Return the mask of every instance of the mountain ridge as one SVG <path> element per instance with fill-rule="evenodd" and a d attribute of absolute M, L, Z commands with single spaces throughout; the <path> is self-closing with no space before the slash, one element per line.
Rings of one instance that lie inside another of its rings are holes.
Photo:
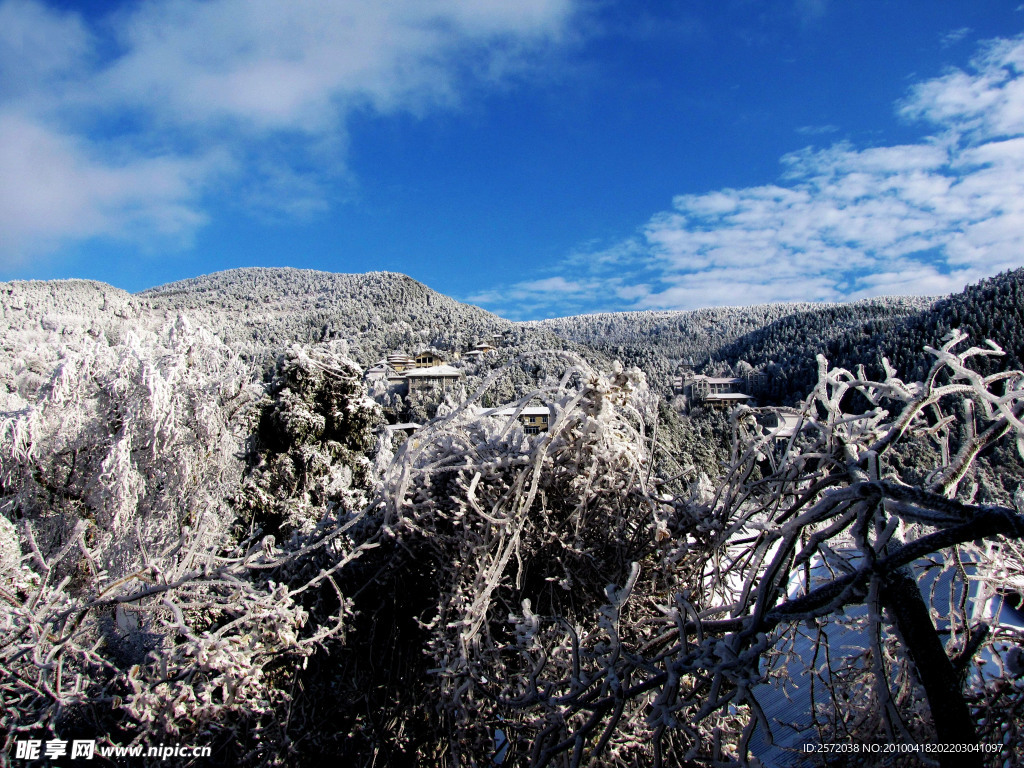
<path fill-rule="evenodd" d="M 291 344 L 342 340 L 355 360 L 366 367 L 394 351 L 410 352 L 432 347 L 455 357 L 481 340 L 498 339 L 517 352 L 545 349 L 571 349 L 598 363 L 613 358 L 644 369 L 655 388 L 667 394 L 681 362 L 712 372 L 729 370 L 742 362 L 762 370 L 773 366 L 778 399 L 806 387 L 814 368 L 814 353 L 823 352 L 838 365 L 873 359 L 876 343 L 893 361 L 914 365 L 922 343 L 934 343 L 954 323 L 966 324 L 975 333 L 987 333 L 1012 350 L 1011 363 L 1024 358 L 1024 345 L 1016 342 L 1020 311 L 1013 303 L 1024 285 L 1024 270 L 1005 273 L 945 297 L 888 297 L 822 304 L 806 302 L 706 308 L 684 311 L 660 310 L 595 313 L 524 322 L 512 321 L 442 294 L 409 276 L 396 272 L 340 273 L 284 267 L 244 267 L 175 281 L 133 293 L 93 280 L 17 281 L 0 284 L 0 319 L 8 322 L 0 346 L 21 373 L 28 371 L 33 385 L 17 384 L 9 372 L 3 376 L 9 390 L 31 390 L 59 358 L 59 348 L 74 347 L 84 335 L 115 340 L 134 327 L 157 327 L 186 312 L 250 361 L 266 365 Z"/>

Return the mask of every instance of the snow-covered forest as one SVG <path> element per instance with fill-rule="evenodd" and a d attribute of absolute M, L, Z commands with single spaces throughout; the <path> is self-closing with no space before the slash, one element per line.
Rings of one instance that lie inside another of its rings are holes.
<path fill-rule="evenodd" d="M 1024 351 L 1020 273 L 1006 273 L 951 297 L 578 317 L 516 324 L 443 296 L 402 275 L 243 269 L 131 294 L 91 281 L 0 284 L 0 748 L 7 757 L 23 739 L 93 739 L 113 745 L 209 744 L 216 765 L 490 766 L 663 765 L 1021 765 L 1024 761 Z M 715 375 L 762 371 L 770 383 L 756 405 L 680 409 L 672 392 L 681 364 Z M 452 388 L 404 392 L 364 374 L 392 354 L 426 351 L 447 359 L 460 377 Z M 530 434 L 518 415 L 538 406 L 546 410 L 544 429 Z M 415 418 L 411 436 L 387 427 Z"/>

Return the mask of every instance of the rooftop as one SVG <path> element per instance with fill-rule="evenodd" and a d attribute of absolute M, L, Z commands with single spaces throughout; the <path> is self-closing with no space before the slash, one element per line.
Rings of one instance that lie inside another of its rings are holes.
<path fill-rule="evenodd" d="M 460 371 L 451 366 L 443 363 L 442 365 L 420 368 L 408 371 L 404 374 L 406 378 L 457 378 L 462 375 Z"/>
<path fill-rule="evenodd" d="M 522 416 L 550 416 L 550 409 L 546 406 L 529 406 L 522 409 L 518 414 Z M 516 411 L 516 406 L 505 406 L 484 411 L 482 415 L 489 416 L 512 416 Z"/>

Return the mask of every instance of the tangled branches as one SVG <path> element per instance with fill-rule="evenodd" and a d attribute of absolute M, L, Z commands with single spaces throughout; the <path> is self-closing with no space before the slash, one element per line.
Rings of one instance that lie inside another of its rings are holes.
<path fill-rule="evenodd" d="M 982 377 L 975 364 L 999 349 L 969 347 L 958 333 L 945 340 L 924 383 L 904 383 L 888 366 L 881 381 L 819 362 L 819 384 L 800 407 L 782 419 L 765 408 L 734 411 L 732 452 L 717 478 L 658 478 L 656 408 L 640 372 L 616 368 L 604 375 L 564 352 L 565 377 L 498 411 L 481 407 L 503 373 L 498 370 L 474 395 L 406 440 L 379 479 L 368 456 L 377 412 L 356 381 L 357 370 L 329 349 L 290 351 L 262 396 L 217 341 L 180 327 L 165 337 L 69 360 L 37 406 L 4 421 L 3 519 L 0 523 L 0 687 L 6 727 L 14 734 L 84 728 L 124 741 L 155 734 L 212 733 L 236 749 L 220 753 L 244 765 L 328 755 L 367 765 L 579 765 L 800 763 L 806 741 L 975 742 L 990 737 L 994 713 L 1020 707 L 1021 637 L 997 622 L 999 605 L 1024 587 L 1024 505 L 984 489 L 973 474 L 985 455 L 1013 438 L 1024 453 L 1024 377 L 1017 371 Z M 527 435 L 518 417 L 527 406 L 547 407 L 547 431 Z M 255 425 L 257 444 L 247 455 L 233 452 Z"/>
<path fill-rule="evenodd" d="M 890 369 L 882 382 L 820 363 L 821 379 L 788 429 L 763 427 L 755 410 L 737 411 L 732 459 L 716 485 L 694 485 L 687 497 L 668 497 L 647 476 L 649 440 L 627 406 L 629 385 L 596 382 L 550 397 L 552 430 L 536 439 L 470 415 L 468 406 L 412 440 L 392 468 L 384 512 L 384 529 L 417 559 L 429 559 L 435 591 L 417 612 L 449 743 L 459 745 L 451 763 L 489 760 L 499 731 L 507 759 L 535 765 L 749 759 L 752 753 L 790 761 L 807 740 L 861 739 L 977 741 L 964 694 L 965 674 L 989 637 L 993 597 L 1008 581 L 994 571 L 1002 540 L 1024 537 L 1024 517 L 1013 507 L 976 502 L 977 487 L 965 482 L 978 456 L 1007 434 L 1023 435 L 1024 388 L 1019 372 L 982 377 L 971 368 L 973 358 L 1000 354 L 994 347 L 959 350 L 964 338 L 956 334 L 932 352 L 936 361 L 925 383 L 905 384 Z M 935 461 L 923 484 L 901 478 L 898 456 L 917 440 L 934 446 Z M 958 423 L 954 408 L 971 416 Z"/>
<path fill-rule="evenodd" d="M 287 683 L 314 650 L 340 634 L 351 606 L 338 591 L 334 576 L 373 544 L 354 542 L 350 534 L 363 517 L 345 509 L 321 510 L 319 520 L 280 546 L 253 526 L 238 536 L 229 501 L 240 485 L 243 466 L 237 453 L 261 390 L 236 358 L 215 338 L 182 319 L 160 334 L 133 335 L 113 347 L 101 342 L 65 359 L 35 405 L 3 421 L 2 528 L 0 583 L 0 724 L 8 740 L 48 733 L 76 733 L 129 744 L 170 735 L 213 734 L 223 743 L 250 744 L 263 728 L 281 734 L 275 718 L 286 700 Z M 357 372 L 340 367 L 337 375 L 358 385 Z M 267 759 L 278 751 L 271 745 L 254 758 Z M 358 420 L 361 402 L 356 401 L 347 417 Z"/>
<path fill-rule="evenodd" d="M 961 489 L 975 458 L 1006 434 L 1023 435 L 1024 384 L 1018 371 L 982 377 L 969 366 L 973 358 L 1000 354 L 996 348 L 957 350 L 963 335 L 952 335 L 934 354 L 935 363 L 925 383 L 905 385 L 890 369 L 881 383 L 820 363 L 820 384 L 800 409 L 794 429 L 764 428 L 751 410 L 736 412 L 733 457 L 721 480 L 705 498 L 676 499 L 666 522 L 671 538 L 636 555 L 647 578 L 608 573 L 630 588 L 620 592 L 611 587 L 590 633 L 558 614 L 542 618 L 549 630 L 515 635 L 515 649 L 535 661 L 521 696 L 503 702 L 511 710 L 527 709 L 546 723 L 534 739 L 530 762 L 542 765 L 563 754 L 571 763 L 628 761 L 643 753 L 655 761 L 716 757 L 724 715 L 750 714 L 732 754 L 745 761 L 751 748 L 775 762 L 798 759 L 803 741 L 851 738 L 978 743 L 963 692 L 966 669 L 986 641 L 995 591 L 1021 587 L 997 573 L 1009 553 L 999 541 L 1024 537 L 1024 518 L 1016 508 L 974 501 L 977 487 Z M 892 457 L 914 439 L 935 443 L 937 460 L 923 485 L 908 485 L 896 472 Z M 970 418 L 958 433 L 950 408 L 961 408 Z M 537 618 L 524 609 L 516 625 L 536 626 Z M 588 654 L 588 640 L 605 654 Z M 634 594 L 630 607 L 618 596 Z M 564 671 L 551 661 L 565 658 Z"/>

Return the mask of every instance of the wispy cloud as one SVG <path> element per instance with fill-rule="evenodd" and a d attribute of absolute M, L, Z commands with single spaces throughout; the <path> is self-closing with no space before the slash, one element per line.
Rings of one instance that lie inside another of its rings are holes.
<path fill-rule="evenodd" d="M 344 175 L 347 144 L 345 122 L 354 110 L 423 112 L 456 105 L 468 90 L 542 69 L 542 52 L 564 36 L 575 0 L 459 0 L 371 2 L 352 0 L 160 0 L 127 6 L 98 23 L 34 0 L 0 0 L 0 239 L 0 266 L 12 264 L 69 240 L 91 237 L 186 237 L 206 219 L 202 197 L 209 185 L 227 182 L 244 190 L 242 197 L 261 210 L 279 199 L 279 213 L 305 215 L 327 204 L 324 180 Z"/>
<path fill-rule="evenodd" d="M 974 31 L 968 27 L 962 27 L 948 32 L 941 37 L 940 44 L 944 47 L 950 47 L 959 43 L 962 41 Z"/>
<path fill-rule="evenodd" d="M 839 132 L 839 127 L 832 125 L 809 125 L 799 127 L 795 130 L 798 134 L 806 136 L 816 136 L 829 134 Z"/>
<path fill-rule="evenodd" d="M 586 257 L 574 253 L 561 268 L 599 297 L 587 310 L 651 308 L 677 309 L 794 300 L 841 300 L 888 294 L 934 294 L 955 291 L 967 283 L 1024 262 L 1024 37 L 986 43 L 968 71 L 954 70 L 916 85 L 896 110 L 904 119 L 924 124 L 931 134 L 914 144 L 862 148 L 843 142 L 824 148 L 807 148 L 782 157 L 784 172 L 775 184 L 675 197 L 671 210 L 655 214 L 633 237 Z M 539 314 L 565 314 L 558 295 L 551 293 L 551 305 L 534 309 Z M 494 292 L 493 308 L 502 311 L 511 292 Z"/>
<path fill-rule="evenodd" d="M 817 21 L 827 13 L 829 4 L 828 0 L 796 0 L 795 5 L 796 11 L 799 16 L 805 23 Z"/>
<path fill-rule="evenodd" d="M 189 157 L 154 155 L 114 160 L 86 141 L 54 131 L 40 123 L 15 114 L 0 113 L 0 261 L 33 256 L 58 246 L 64 240 L 104 236 L 121 239 L 157 237 L 187 242 L 194 230 L 207 219 L 195 202 L 212 171 L 228 164 L 217 152 Z"/>
<path fill-rule="evenodd" d="M 511 319 L 526 319 L 545 313 L 553 306 L 557 306 L 562 314 L 570 314 L 584 311 L 589 307 L 609 301 L 633 301 L 649 294 L 651 286 L 640 283 L 630 283 L 616 277 L 595 277 L 578 280 L 567 279 L 561 276 L 519 282 L 505 288 L 481 292 L 467 297 L 467 301 L 484 306 L 499 306 L 503 315 Z"/>

